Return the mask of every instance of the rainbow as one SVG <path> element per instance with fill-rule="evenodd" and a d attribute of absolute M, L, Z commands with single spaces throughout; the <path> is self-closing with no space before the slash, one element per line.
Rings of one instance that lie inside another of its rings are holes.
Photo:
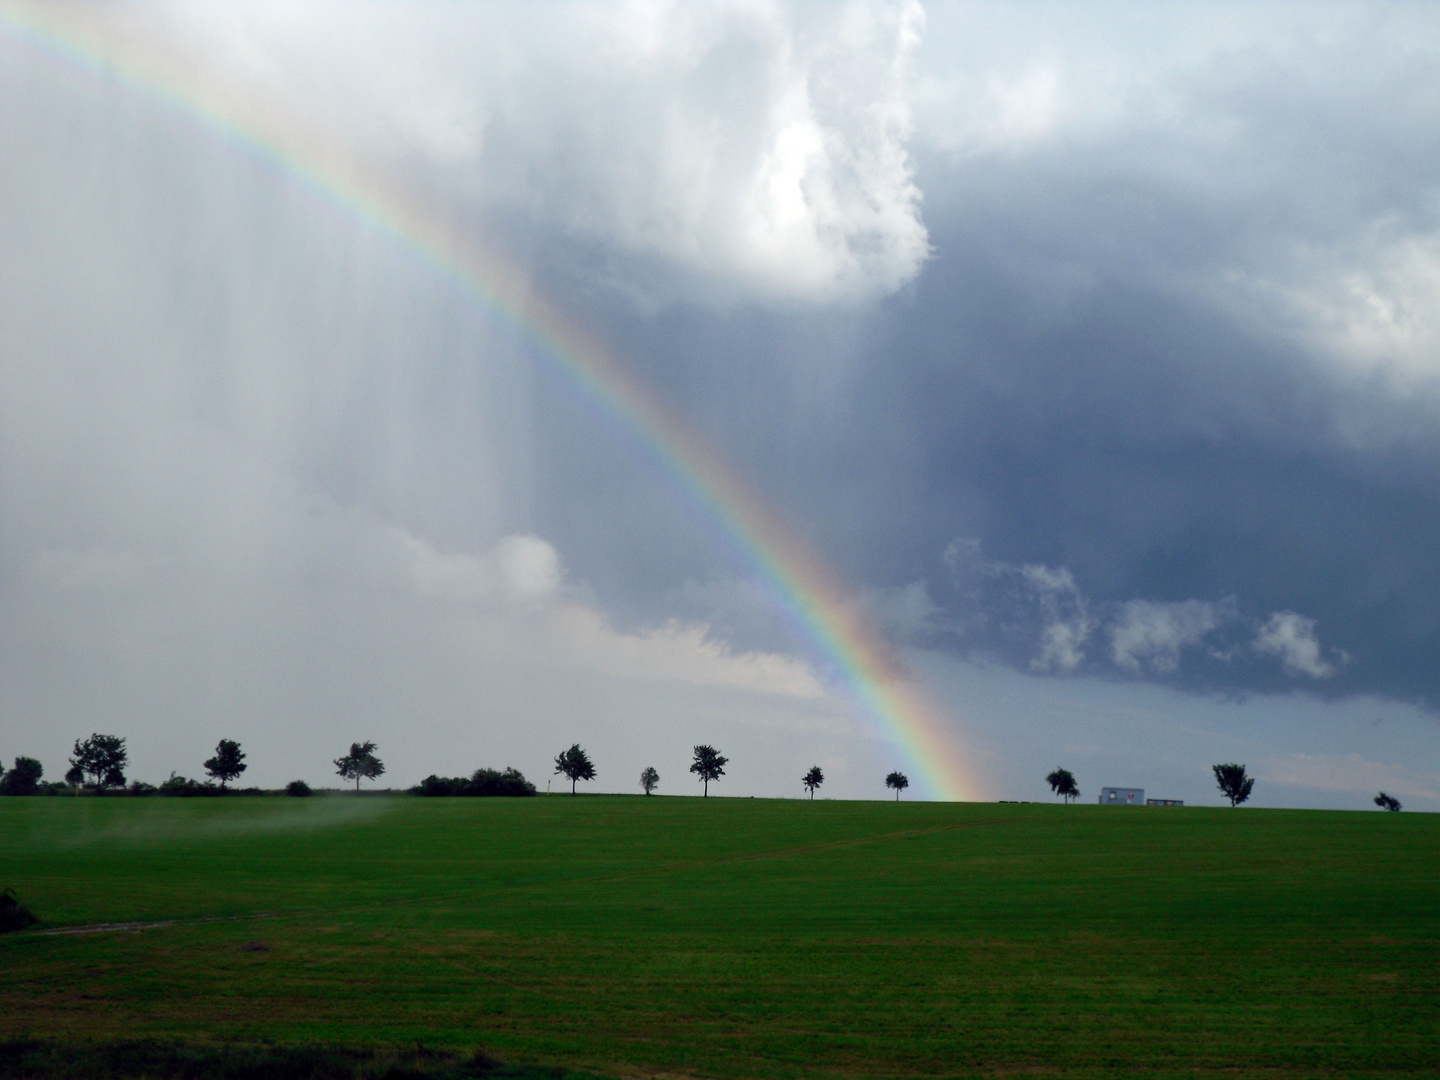
<path fill-rule="evenodd" d="M 929 796 L 942 799 L 976 798 L 979 791 L 949 729 L 911 677 L 900 671 L 878 634 L 868 625 L 823 559 L 756 496 L 713 450 L 548 299 L 536 292 L 524 274 L 498 253 L 456 233 L 442 217 L 363 164 L 344 145 L 297 126 L 247 96 L 230 91 L 175 55 L 158 49 L 109 19 L 106 6 L 0 0 L 0 31 L 23 47 L 58 60 L 67 68 L 106 76 L 158 103 L 279 178 L 307 189 L 313 196 L 405 250 L 476 305 L 509 321 L 600 410 L 632 435 L 688 503 L 715 524 L 732 557 L 758 572 L 803 643 L 842 674 L 847 691 L 885 736 L 897 746 Z"/>

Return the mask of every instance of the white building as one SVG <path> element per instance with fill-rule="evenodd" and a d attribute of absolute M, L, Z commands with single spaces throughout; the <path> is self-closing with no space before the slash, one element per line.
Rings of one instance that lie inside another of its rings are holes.
<path fill-rule="evenodd" d="M 1102 787 L 1098 801 L 1102 805 L 1115 805 L 1140 806 L 1145 804 L 1144 788 Z"/>

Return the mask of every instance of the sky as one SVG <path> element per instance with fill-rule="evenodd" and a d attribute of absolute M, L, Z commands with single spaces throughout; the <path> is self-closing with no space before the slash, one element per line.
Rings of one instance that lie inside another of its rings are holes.
<path fill-rule="evenodd" d="M 711 742 L 731 759 L 715 795 L 797 798 L 812 763 L 826 771 L 820 798 L 886 798 L 885 773 L 908 771 L 911 798 L 935 797 L 913 743 L 861 704 L 843 662 L 795 630 L 795 611 L 656 458 L 650 435 L 607 414 L 520 324 L 467 295 L 406 243 L 169 93 L 82 53 L 144 63 L 327 148 L 490 251 L 657 400 L 823 561 L 900 679 L 928 699 L 971 798 L 1047 800 L 1046 772 L 1069 767 L 1088 800 L 1105 784 L 1216 806 L 1212 763 L 1247 763 L 1257 805 L 1368 809 L 1381 788 L 1416 810 L 1440 810 L 1440 24 L 1427 4 L 782 3 L 770 2 L 148 2 L 0 4 L 0 762 L 26 753 L 59 778 L 72 742 L 97 730 L 127 737 L 133 778 L 197 775 L 220 737 L 240 740 L 252 765 L 242 782 L 339 784 L 330 761 L 359 739 L 376 741 L 391 785 L 514 765 L 545 789 L 555 753 L 579 741 L 598 765 L 591 791 L 638 792 L 641 769 L 656 766 L 662 795 L 697 795 L 690 747 Z"/>

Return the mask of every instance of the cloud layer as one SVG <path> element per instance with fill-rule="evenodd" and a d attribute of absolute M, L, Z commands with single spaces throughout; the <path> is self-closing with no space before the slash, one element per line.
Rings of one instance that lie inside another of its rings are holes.
<path fill-rule="evenodd" d="M 906 145 L 913 129 L 906 83 L 925 17 L 915 0 L 800 7 L 764 0 L 653 1 L 629 3 L 430 5 L 423 10 L 384 4 L 273 4 L 189 3 L 140 7 L 135 15 L 183 54 L 201 56 L 244 94 L 364 142 L 373 154 L 403 168 L 417 160 L 443 166 L 437 180 L 458 211 L 491 219 L 522 217 L 528 230 L 554 234 L 604 256 L 603 278 L 630 295 L 673 296 L 682 274 L 684 296 L 815 301 L 862 297 L 893 290 L 915 277 L 929 250 Z"/>
<path fill-rule="evenodd" d="M 625 2 L 621 4 L 134 3 L 70 11 L 198 67 L 212 83 L 343 148 L 495 245 L 813 544 L 957 718 L 992 691 L 1039 708 L 1049 729 L 1005 749 L 1016 711 L 990 700 L 976 760 L 1018 791 L 1057 742 L 1098 773 L 1109 759 L 1181 781 L 1174 755 L 1249 753 L 1278 787 L 1351 799 L 1331 765 L 1430 797 L 1435 777 L 1393 773 L 1440 702 L 1440 502 L 1440 255 L 1440 32 L 1423 6 L 1011 5 Z M 901 763 L 805 649 L 771 584 L 725 542 L 723 524 L 538 355 L 524 334 L 459 297 L 384 236 L 141 92 L 7 36 L 0 47 L 0 735 L 117 724 L 194 756 L 237 723 L 323 763 L 328 743 L 381 732 L 422 764 L 458 746 L 478 763 L 544 768 L 544 747 L 594 731 L 633 772 L 655 746 L 733 737 L 759 794 L 823 758 L 837 790 Z M 1135 722 L 1117 735 L 1110 706 Z"/>

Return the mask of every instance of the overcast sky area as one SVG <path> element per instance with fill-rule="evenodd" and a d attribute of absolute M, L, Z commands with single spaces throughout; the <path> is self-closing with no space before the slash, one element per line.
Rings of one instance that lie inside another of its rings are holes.
<path fill-rule="evenodd" d="M 66 9 L 104 38 L 175 58 L 240 100 L 330 140 L 498 251 L 678 414 L 826 559 L 942 713 L 985 798 L 1049 799 L 1044 774 L 1065 765 L 1091 800 L 1103 784 L 1218 805 L 1210 764 L 1240 760 L 1257 778 L 1252 804 L 1366 809 L 1382 787 L 1414 810 L 1440 810 L 1440 27 L 1431 4 L 511 3 L 153 3 Z M 395 240 L 156 96 L 25 39 L 0 21 L 0 758 L 34 755 L 57 780 L 73 740 L 99 730 L 128 737 L 134 778 L 198 775 L 219 737 L 240 739 L 252 763 L 243 784 L 339 784 L 330 761 L 356 740 L 374 739 L 394 785 L 512 764 L 545 789 L 555 752 L 580 741 L 598 764 L 596 791 L 637 792 L 641 768 L 656 766 L 662 794 L 699 794 L 686 769 L 694 743 L 712 742 L 732 759 L 715 795 L 796 796 L 810 764 L 827 772 L 820 797 L 883 798 L 885 773 L 914 766 L 790 629 L 763 586 L 650 462 L 515 326 L 468 299 Z"/>

